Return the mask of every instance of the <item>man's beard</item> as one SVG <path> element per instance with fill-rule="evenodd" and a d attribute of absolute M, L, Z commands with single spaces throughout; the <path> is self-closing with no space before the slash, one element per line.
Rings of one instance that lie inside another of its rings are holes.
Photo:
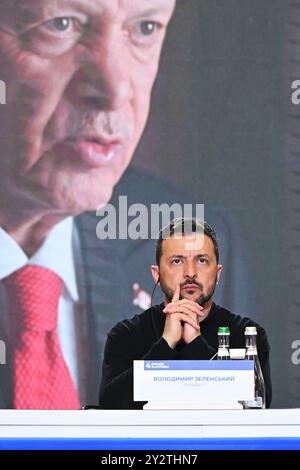
<path fill-rule="evenodd" d="M 203 291 L 203 285 L 200 283 L 193 280 L 188 280 L 182 284 L 180 286 L 180 290 L 185 287 L 189 285 L 196 285 L 202 292 L 195 300 L 194 298 L 194 302 L 198 303 L 200 306 L 204 306 L 212 297 L 214 293 L 216 287 L 217 281 L 217 277 L 216 275 L 215 281 L 211 284 L 208 286 L 207 291 L 205 294 Z M 172 301 L 174 294 L 175 291 L 172 289 L 160 278 L 160 286 L 167 300 L 170 302 Z M 180 299 L 186 298 L 180 294 Z"/>

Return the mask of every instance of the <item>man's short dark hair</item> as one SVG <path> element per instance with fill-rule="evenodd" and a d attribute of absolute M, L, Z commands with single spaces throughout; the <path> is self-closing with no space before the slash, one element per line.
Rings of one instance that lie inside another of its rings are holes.
<path fill-rule="evenodd" d="M 203 233 L 211 239 L 214 247 L 214 251 L 216 258 L 217 264 L 219 261 L 219 250 L 217 236 L 215 230 L 205 221 L 195 218 L 175 218 L 170 223 L 160 230 L 158 239 L 156 245 L 156 262 L 158 266 L 160 263 L 160 259 L 162 255 L 162 245 L 164 240 L 170 238 L 175 235 L 183 236 L 190 235 L 194 233 Z"/>

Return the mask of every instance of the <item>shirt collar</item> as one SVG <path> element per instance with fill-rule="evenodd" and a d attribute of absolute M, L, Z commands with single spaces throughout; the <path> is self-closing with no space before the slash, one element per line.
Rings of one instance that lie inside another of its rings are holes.
<path fill-rule="evenodd" d="M 44 267 L 50 269 L 60 276 L 73 301 L 78 301 L 79 298 L 77 286 L 72 242 L 73 232 L 73 218 L 69 217 L 55 226 L 49 233 L 43 244 L 30 259 L 13 238 L 6 232 L 0 228 L 0 242 L 1 252 L 10 254 L 5 256 L 1 256 L 0 275 L 1 280 L 27 264 L 32 264 Z"/>

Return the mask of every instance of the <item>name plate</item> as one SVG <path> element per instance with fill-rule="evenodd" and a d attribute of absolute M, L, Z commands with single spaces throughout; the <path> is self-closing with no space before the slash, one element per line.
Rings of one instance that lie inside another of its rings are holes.
<path fill-rule="evenodd" d="M 223 361 L 189 360 L 154 361 L 134 360 L 134 401 L 221 401 L 235 401 L 254 400 L 254 362 L 246 360 L 227 360 Z"/>

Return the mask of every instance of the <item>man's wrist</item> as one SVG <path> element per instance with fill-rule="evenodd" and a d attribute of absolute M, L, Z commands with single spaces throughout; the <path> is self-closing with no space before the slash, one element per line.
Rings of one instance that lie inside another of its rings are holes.
<path fill-rule="evenodd" d="M 175 348 L 177 344 L 178 343 L 173 340 L 169 338 L 165 335 L 162 335 L 162 337 L 167 343 L 171 349 L 175 349 Z"/>
<path fill-rule="evenodd" d="M 201 336 L 201 332 L 199 332 L 199 333 L 190 338 L 186 339 L 185 338 L 185 343 L 188 344 L 192 343 L 195 339 Z"/>

